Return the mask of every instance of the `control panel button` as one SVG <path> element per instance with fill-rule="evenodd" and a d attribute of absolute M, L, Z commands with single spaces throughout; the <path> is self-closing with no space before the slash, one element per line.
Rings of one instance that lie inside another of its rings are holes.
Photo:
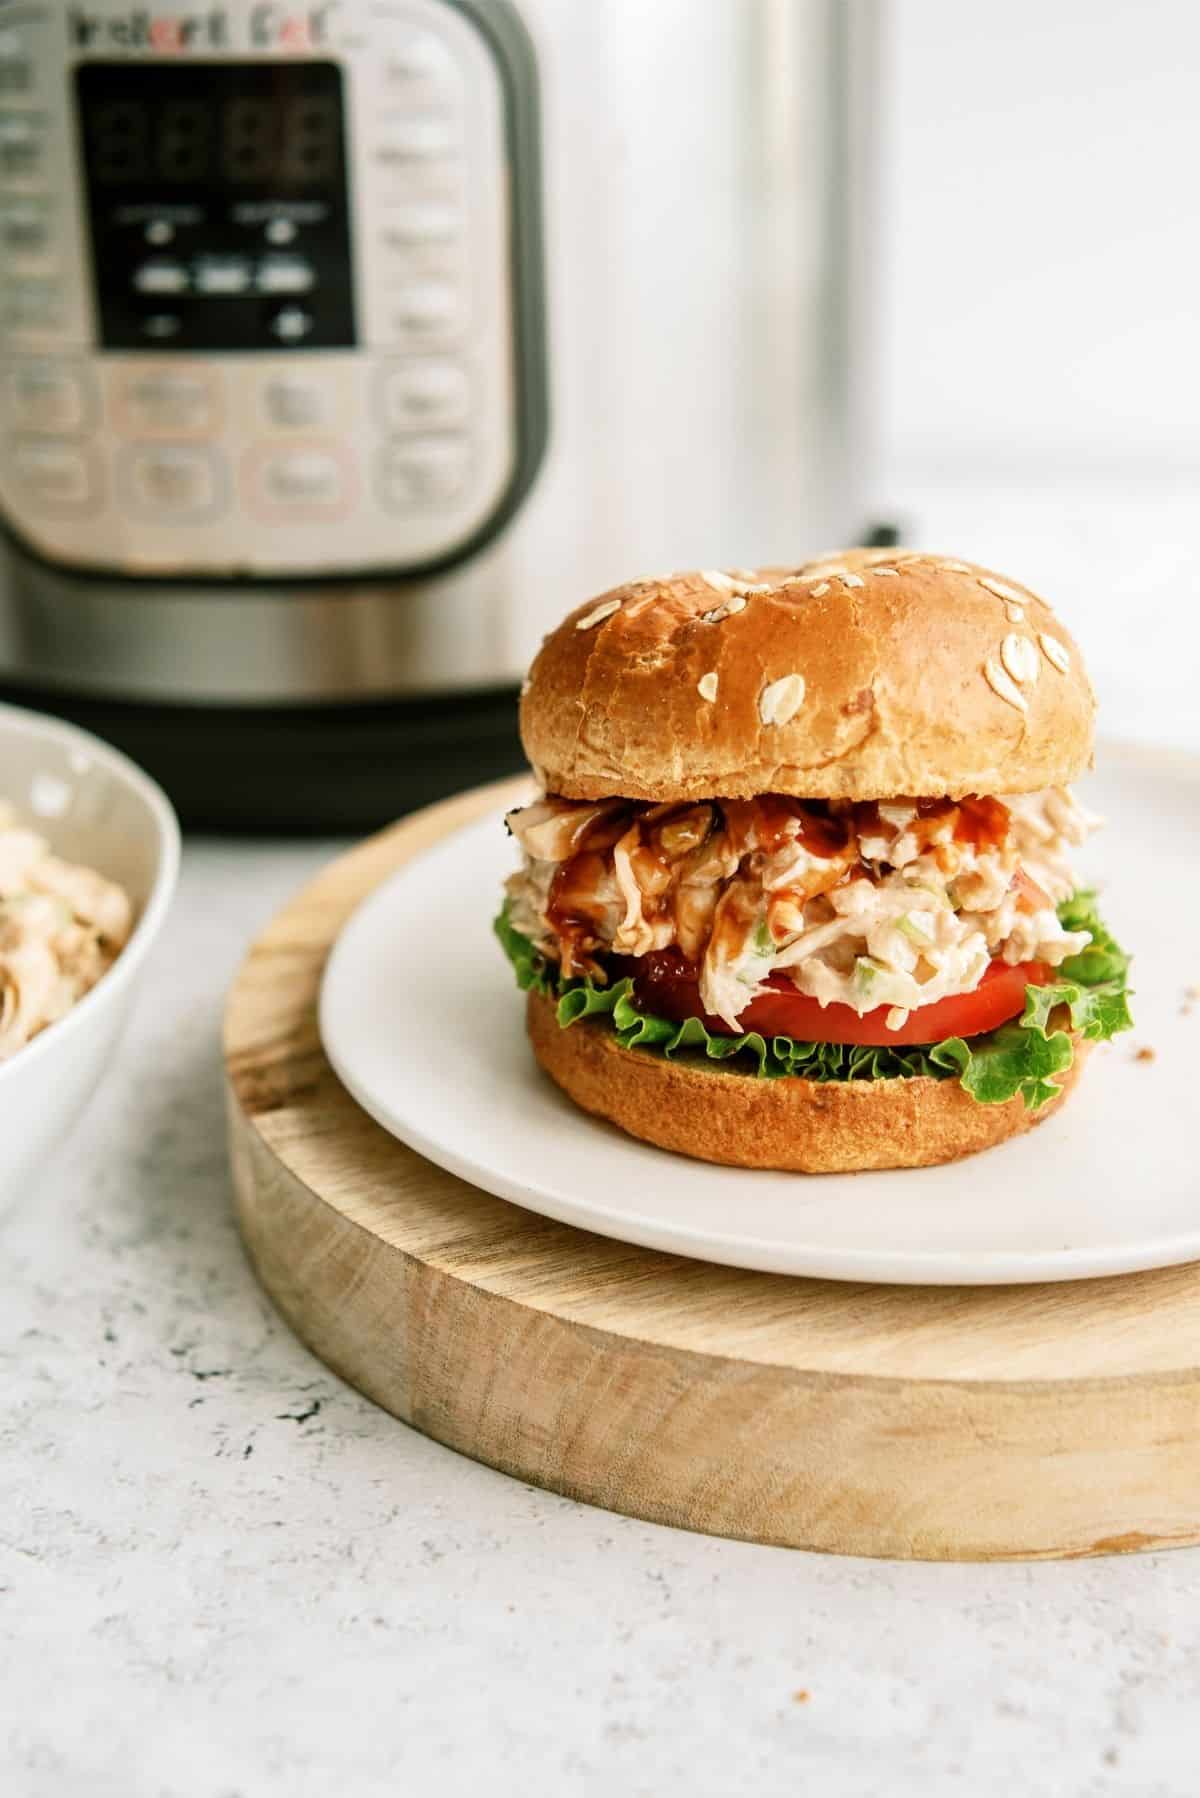
<path fill-rule="evenodd" d="M 448 47 L 434 32 L 418 28 L 409 28 L 390 37 L 384 63 L 384 77 L 390 89 L 407 105 L 454 104 L 462 94 L 462 75 Z"/>
<path fill-rule="evenodd" d="M 0 314 L 11 329 L 23 331 L 53 329 L 61 323 L 63 310 L 63 290 L 61 284 L 49 278 L 9 274 L 0 291 Z"/>
<path fill-rule="evenodd" d="M 328 506 L 339 502 L 343 495 L 342 469 L 337 459 L 329 452 L 317 450 L 284 451 L 267 459 L 263 464 L 260 477 L 264 496 L 273 503 L 299 506 L 313 504 Z"/>
<path fill-rule="evenodd" d="M 33 64 L 27 49 L 15 31 L 0 32 L 0 98 L 19 97 L 31 93 L 33 86 Z"/>
<path fill-rule="evenodd" d="M 264 384 L 261 395 L 262 410 L 268 426 L 285 429 L 313 428 L 325 422 L 327 396 L 319 385 L 300 376 L 277 375 L 269 378 Z"/>
<path fill-rule="evenodd" d="M 141 334 L 148 340 L 157 343 L 169 341 L 180 334 L 182 327 L 182 319 L 178 314 L 164 311 L 157 311 L 143 316 L 140 325 Z"/>
<path fill-rule="evenodd" d="M 300 257 L 276 255 L 263 258 L 258 267 L 256 281 L 257 290 L 263 294 L 274 295 L 305 293 L 315 285 L 315 275 L 311 264 Z"/>
<path fill-rule="evenodd" d="M 219 427 L 220 397 L 215 371 L 183 366 L 121 371 L 114 384 L 114 416 L 117 429 L 131 436 L 170 434 L 214 434 Z"/>
<path fill-rule="evenodd" d="M 41 161 L 42 139 L 37 121 L 31 116 L 13 113 L 7 114 L 0 113 L 0 175 L 10 178 L 23 178 L 38 173 Z"/>
<path fill-rule="evenodd" d="M 206 256 L 198 259 L 194 271 L 194 284 L 197 292 L 204 295 L 238 295 L 248 292 L 252 284 L 252 270 L 248 259 L 234 256 Z"/>
<path fill-rule="evenodd" d="M 326 522 L 345 515 L 352 505 L 355 484 L 353 460 L 344 445 L 334 439 L 323 438 L 284 447 L 260 445 L 249 453 L 243 472 L 251 511 L 266 522 L 302 524 L 312 521 Z"/>
<path fill-rule="evenodd" d="M 459 498 L 465 486 L 469 465 L 469 450 L 466 438 L 453 436 L 414 439 L 403 445 L 389 448 L 382 453 L 379 462 L 379 487 L 381 502 L 391 511 L 409 513 L 428 507 L 449 504 Z"/>
<path fill-rule="evenodd" d="M 14 256 L 36 256 L 45 251 L 50 242 L 49 216 L 45 207 L 31 199 L 28 203 L 0 207 L 0 249 Z"/>
<path fill-rule="evenodd" d="M 460 363 L 438 359 L 422 359 L 395 364 L 385 375 L 381 389 L 383 421 L 386 429 L 397 432 L 422 431 L 465 423 L 469 411 L 470 385 L 466 370 Z"/>
<path fill-rule="evenodd" d="M 31 503 L 69 510 L 84 510 L 94 502 L 98 491 L 94 465 L 84 449 L 74 444 L 28 440 L 15 443 L 13 450 L 12 468 L 27 500 Z"/>
<path fill-rule="evenodd" d="M 133 285 L 137 291 L 144 294 L 161 295 L 174 295 L 186 292 L 190 284 L 188 269 L 179 262 L 159 259 L 144 263 L 134 272 Z"/>
<path fill-rule="evenodd" d="M 216 509 L 220 494 L 219 465 L 214 451 L 194 446 L 134 446 L 123 453 L 122 483 L 132 506 L 141 516 L 167 523 L 196 521 L 210 515 Z"/>
<path fill-rule="evenodd" d="M 397 294 L 393 308 L 394 327 L 398 335 L 420 341 L 452 337 L 462 330 L 465 316 L 464 296 L 459 285 L 448 280 L 430 279 L 408 282 Z"/>
<path fill-rule="evenodd" d="M 301 306 L 282 306 L 272 318 L 269 328 L 274 336 L 282 343 L 298 343 L 310 334 L 314 322 L 311 314 Z"/>
<path fill-rule="evenodd" d="M 10 367 L 3 386 L 5 421 L 17 431 L 58 435 L 72 435 L 82 430 L 89 411 L 88 392 L 81 373 L 50 362 L 27 362 Z"/>
<path fill-rule="evenodd" d="M 449 202 L 408 203 L 391 211 L 380 230 L 380 240 L 387 249 L 402 252 L 433 246 L 444 246 L 457 242 L 462 235 L 463 217 L 460 209 Z"/>
<path fill-rule="evenodd" d="M 406 169 L 457 156 L 462 149 L 462 131 L 457 121 L 450 116 L 431 115 L 427 116 L 398 116 L 382 123 L 373 153 L 376 161 L 385 167 Z"/>

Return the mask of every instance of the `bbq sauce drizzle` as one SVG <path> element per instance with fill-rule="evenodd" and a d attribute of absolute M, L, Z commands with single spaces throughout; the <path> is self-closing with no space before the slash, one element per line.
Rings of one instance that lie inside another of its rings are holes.
<path fill-rule="evenodd" d="M 597 932 L 609 907 L 602 890 L 609 884 L 610 858 L 620 840 L 636 830 L 629 857 L 647 921 L 657 922 L 675 906 L 684 864 L 724 832 L 740 870 L 727 878 L 714 900 L 714 929 L 739 929 L 745 926 L 750 883 L 739 872 L 748 855 L 768 858 L 793 840 L 816 859 L 832 864 L 825 890 L 852 876 L 876 880 L 876 867 L 848 853 L 857 839 L 895 831 L 881 816 L 878 802 L 843 802 L 835 806 L 777 794 L 758 798 L 658 806 L 635 801 L 589 821 L 574 840 L 571 854 L 558 864 L 552 879 L 544 918 L 559 943 L 564 975 L 587 973 L 604 980 L 606 970 L 592 958 L 606 947 Z M 933 841 L 951 821 L 950 841 L 981 852 L 1001 847 L 1008 834 L 1010 813 L 1001 801 L 984 795 L 960 799 L 928 798 L 893 803 L 915 805 L 915 815 L 905 829 L 923 851 L 930 849 L 943 873 L 953 872 L 954 858 L 950 843 Z M 769 913 L 781 902 L 802 903 L 814 894 L 783 889 L 771 895 Z"/>

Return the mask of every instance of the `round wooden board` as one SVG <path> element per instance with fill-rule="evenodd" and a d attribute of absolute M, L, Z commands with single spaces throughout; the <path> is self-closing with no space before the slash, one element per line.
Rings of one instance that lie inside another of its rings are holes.
<path fill-rule="evenodd" d="M 467 794 L 413 817 L 336 861 L 280 914 L 251 950 L 229 997 L 225 1039 L 231 1145 L 240 1223 L 254 1268 L 287 1319 L 321 1359 L 391 1413 L 446 1445 L 535 1484 L 620 1512 L 700 1531 L 841 1553 L 933 1559 L 1081 1556 L 1200 1541 L 1200 1267 L 1079 1283 L 1005 1288 L 884 1287 L 787 1278 L 735 1270 L 633 1248 L 545 1220 L 469 1187 L 392 1139 L 357 1107 L 334 1078 L 319 1045 L 315 1008 L 323 964 L 340 927 L 360 900 L 405 860 L 522 787 L 511 783 Z"/>

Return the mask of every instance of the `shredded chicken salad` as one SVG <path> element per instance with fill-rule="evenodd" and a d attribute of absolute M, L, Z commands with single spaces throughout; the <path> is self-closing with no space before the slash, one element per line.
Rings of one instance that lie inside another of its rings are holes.
<path fill-rule="evenodd" d="M 657 805 L 619 800 L 580 803 L 548 795 L 506 818 L 523 854 L 523 866 L 507 883 L 511 922 L 569 977 L 584 974 L 605 982 L 604 955 L 639 956 L 674 947 L 698 967 L 701 1003 L 732 1030 L 771 974 L 785 973 L 802 994 L 865 1012 L 888 1006 L 887 1026 L 899 1030 L 918 1007 L 976 989 L 993 958 L 1013 966 L 1034 960 L 1056 967 L 1088 946 L 1090 933 L 1064 929 L 1055 910 L 1077 887 L 1067 856 L 1099 824 L 1065 788 L 1004 798 L 905 799 L 864 803 L 803 801 L 780 797 Z"/>
<path fill-rule="evenodd" d="M 65 1015 L 100 979 L 126 944 L 132 928 L 132 905 L 123 888 L 89 868 L 68 863 L 53 855 L 44 839 L 21 822 L 13 808 L 0 801 L 0 1063 L 12 1057 L 36 1035 Z"/>

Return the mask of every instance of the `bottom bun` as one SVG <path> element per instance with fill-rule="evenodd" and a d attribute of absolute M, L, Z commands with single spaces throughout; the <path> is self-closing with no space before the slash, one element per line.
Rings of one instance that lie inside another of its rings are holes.
<path fill-rule="evenodd" d="M 531 991 L 527 1005 L 527 1027 L 536 1058 L 545 1071 L 583 1109 L 656 1146 L 703 1160 L 735 1166 L 813 1173 L 849 1172 L 937 1165 L 986 1149 L 1024 1132 L 1054 1113 L 1073 1087 L 1091 1044 L 1075 1036 L 1073 1065 L 1062 1075 L 1060 1096 L 1031 1112 L 1019 1096 L 1003 1104 L 981 1105 L 955 1079 L 901 1078 L 844 1082 L 816 1082 L 797 1077 L 760 1079 L 727 1071 L 700 1058 L 669 1060 L 652 1052 L 620 1047 L 606 1020 L 582 1020 L 564 1029 L 557 1022 L 554 1001 Z"/>

